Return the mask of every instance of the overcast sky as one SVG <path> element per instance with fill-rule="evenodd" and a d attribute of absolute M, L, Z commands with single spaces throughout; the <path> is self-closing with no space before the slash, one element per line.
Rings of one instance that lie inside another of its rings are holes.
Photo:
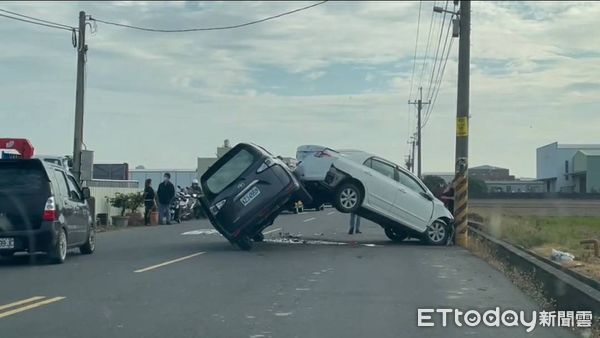
<path fill-rule="evenodd" d="M 329 2 L 316 8 L 271 21 L 235 30 L 169 34 L 143 32 L 98 24 L 94 33 L 88 35 L 88 53 L 84 143 L 95 152 L 96 162 L 126 163 L 154 168 L 195 168 L 197 156 L 212 156 L 223 140 L 256 142 L 276 154 L 293 155 L 298 144 L 322 144 L 332 147 L 365 149 L 402 164 L 409 148 L 406 142 L 415 127 L 414 109 L 407 106 L 413 61 L 419 2 Z M 488 164 L 510 168 L 516 176 L 535 176 L 535 148 L 556 141 L 564 143 L 599 143 L 600 59 L 600 2 L 472 2 L 470 165 Z M 72 152 L 75 96 L 76 51 L 71 45 L 71 32 L 40 27 L 0 17 L 0 136 L 30 138 L 40 154 L 67 154 Z M 237 24 L 311 4 L 307 2 L 221 2 L 133 3 L 55 2 L 33 3 L 1 2 L 0 8 L 75 26 L 80 9 L 99 19 L 158 28 L 185 28 Z M 423 171 L 453 171 L 456 103 L 457 39 L 453 44 L 437 103 L 423 134 Z M 433 2 L 423 1 L 415 82 L 418 86 Z M 423 84 L 426 92 L 429 81 L 427 65 Z M 434 28 L 442 19 L 436 13 Z"/>

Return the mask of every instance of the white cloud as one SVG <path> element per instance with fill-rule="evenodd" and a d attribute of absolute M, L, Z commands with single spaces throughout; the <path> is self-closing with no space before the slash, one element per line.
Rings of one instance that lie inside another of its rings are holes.
<path fill-rule="evenodd" d="M 88 37 L 88 88 L 86 96 L 86 143 L 97 151 L 97 159 L 143 163 L 149 166 L 194 166 L 194 156 L 214 154 L 214 147 L 224 139 L 256 141 L 290 156 L 299 143 L 325 143 L 340 147 L 365 148 L 401 163 L 407 147 L 405 143 L 413 127 L 415 117 L 406 117 L 411 67 L 415 37 L 418 2 L 330 2 L 304 12 L 237 30 L 175 34 L 147 33 L 98 24 L 98 32 Z M 535 147 L 557 140 L 565 142 L 593 142 L 596 137 L 598 88 L 593 85 L 600 76 L 600 36 L 593 33 L 599 29 L 600 4 L 592 2 L 575 3 L 561 2 L 472 2 L 471 164 L 491 163 L 512 168 L 518 175 L 533 176 Z M 5 37 L 0 60 L 5 66 L 0 75 L 0 120 L 0 134 L 31 137 L 43 153 L 63 153 L 71 150 L 72 116 L 74 107 L 75 51 L 70 45 L 70 33 L 0 19 L 0 34 Z M 3 8 L 76 26 L 79 9 L 84 10 L 93 17 L 143 26 L 170 28 L 225 25 L 253 20 L 314 2 L 217 2 L 195 3 L 193 8 L 183 2 L 55 3 L 12 3 L 3 3 Z M 323 81 L 327 67 L 351 65 L 369 72 L 363 77 L 366 84 L 388 79 L 390 87 L 360 95 L 308 96 L 304 93 L 289 97 L 259 91 L 259 86 L 279 93 L 278 86 L 256 75 L 256 70 L 271 66 L 315 83 Z M 428 171 L 452 170 L 456 97 L 456 52 L 458 43 L 456 39 L 435 109 L 424 133 L 424 166 Z M 433 3 L 423 2 L 416 83 Z M 151 144 L 141 141 L 151 133 Z M 427 90 L 428 78 L 423 81 Z"/>

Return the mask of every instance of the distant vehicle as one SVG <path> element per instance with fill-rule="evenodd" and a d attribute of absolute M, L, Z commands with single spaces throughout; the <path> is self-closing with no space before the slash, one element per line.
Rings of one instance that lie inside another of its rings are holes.
<path fill-rule="evenodd" d="M 60 166 L 65 169 L 65 170 L 70 171 L 72 167 L 72 160 L 69 158 L 65 156 L 59 156 L 41 155 L 37 155 L 33 158 L 37 158 L 49 163 L 51 163 Z"/>
<path fill-rule="evenodd" d="M 294 175 L 284 163 L 260 146 L 252 144 L 240 143 L 230 150 L 213 164 L 201 178 L 201 186 L 204 193 L 202 204 L 206 214 L 213 225 L 224 237 L 244 250 L 250 250 L 252 246 L 252 241 L 263 241 L 262 230 L 271 225 L 290 200 L 295 199 L 311 200 L 308 195 Z"/>
<path fill-rule="evenodd" d="M 78 248 L 82 254 L 92 254 L 95 249 L 95 231 L 87 201 L 90 195 L 89 188 L 81 188 L 69 171 L 63 167 L 38 158 L 36 159 L 22 159 L 0 160 L 0 257 L 10 257 L 17 252 L 45 252 L 53 263 L 62 263 L 66 259 L 67 249 Z"/>
<path fill-rule="evenodd" d="M 314 199 L 331 201 L 338 211 L 345 213 L 355 213 L 377 223 L 383 227 L 388 238 L 395 241 L 401 241 L 409 237 L 418 238 L 432 245 L 445 245 L 452 234 L 454 220 L 452 214 L 447 210 L 442 202 L 436 199 L 420 179 L 398 165 L 372 154 L 357 150 L 337 151 L 323 146 L 307 145 L 298 148 L 297 157 L 299 162 L 296 173 Z"/>

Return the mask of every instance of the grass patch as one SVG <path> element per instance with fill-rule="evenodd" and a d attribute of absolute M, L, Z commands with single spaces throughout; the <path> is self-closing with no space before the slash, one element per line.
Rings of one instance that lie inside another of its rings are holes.
<path fill-rule="evenodd" d="M 486 226 L 484 230 L 490 233 L 494 236 L 516 245 L 531 249 L 541 247 L 551 247 L 558 250 L 569 252 L 576 256 L 578 260 L 587 261 L 591 259 L 593 254 L 592 250 L 580 244 L 580 241 L 586 239 L 600 239 L 600 217 L 579 217 L 575 216 L 559 217 L 517 216 L 512 216 L 492 214 L 493 215 L 482 215 Z"/>

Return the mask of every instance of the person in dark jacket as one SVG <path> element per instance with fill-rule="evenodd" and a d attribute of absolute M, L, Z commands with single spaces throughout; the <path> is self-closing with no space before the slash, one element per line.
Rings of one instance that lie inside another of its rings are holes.
<path fill-rule="evenodd" d="M 145 182 L 145 187 L 143 195 L 144 199 L 145 212 L 144 217 L 144 224 L 147 226 L 151 224 L 150 219 L 150 214 L 154 209 L 156 204 L 155 197 L 155 192 L 151 185 L 152 181 L 149 177 Z"/>
<path fill-rule="evenodd" d="M 169 210 L 170 204 L 175 196 L 175 187 L 170 181 L 171 176 L 170 173 L 164 173 L 164 181 L 160 183 L 157 192 L 159 210 L 160 224 L 164 224 L 166 219 L 166 224 L 170 225 L 171 223 L 170 214 Z"/>

